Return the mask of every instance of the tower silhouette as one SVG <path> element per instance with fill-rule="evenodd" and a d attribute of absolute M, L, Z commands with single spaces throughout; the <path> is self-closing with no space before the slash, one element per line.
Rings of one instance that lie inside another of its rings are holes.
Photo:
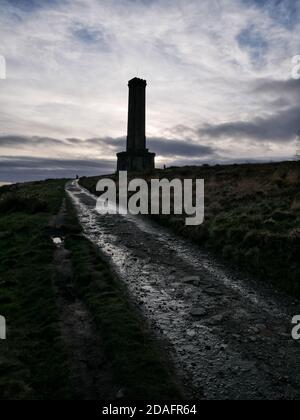
<path fill-rule="evenodd" d="M 117 154 L 118 161 L 117 166 L 117 170 L 138 171 L 144 171 L 153 170 L 155 167 L 155 153 L 150 153 L 146 147 L 146 89 L 147 83 L 144 79 L 134 78 L 128 82 L 129 89 L 128 112 L 127 144 L 126 151 Z"/>

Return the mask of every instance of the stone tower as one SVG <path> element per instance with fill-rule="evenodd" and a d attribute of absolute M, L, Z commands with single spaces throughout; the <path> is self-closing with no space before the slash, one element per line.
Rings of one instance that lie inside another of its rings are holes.
<path fill-rule="evenodd" d="M 138 78 L 134 78 L 128 82 L 129 90 L 128 117 L 127 146 L 126 151 L 117 154 L 118 161 L 117 166 L 117 171 L 144 171 L 153 170 L 155 167 L 155 153 L 150 153 L 146 147 L 146 88 L 147 84 L 146 81 Z"/>

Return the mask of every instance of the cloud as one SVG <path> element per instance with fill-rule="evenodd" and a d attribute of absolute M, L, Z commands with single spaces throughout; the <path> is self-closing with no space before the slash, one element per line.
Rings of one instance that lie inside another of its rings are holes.
<path fill-rule="evenodd" d="M 250 58 L 254 66 L 258 66 L 259 67 L 263 65 L 265 60 L 265 56 L 268 48 L 268 44 L 264 38 L 260 33 L 255 27 L 256 26 L 252 25 L 242 30 L 238 35 L 237 40 L 240 48 L 246 50 L 250 56 Z"/>
<path fill-rule="evenodd" d="M 293 101 L 300 104 L 300 79 L 294 79 L 290 78 L 283 80 L 265 79 L 256 81 L 256 85 L 254 89 L 254 94 L 267 94 L 272 96 L 276 95 L 280 97 L 287 96 Z"/>
<path fill-rule="evenodd" d="M 25 12 L 33 12 L 41 8 L 46 8 L 50 7 L 57 6 L 61 0 L 42 0 L 44 1 L 38 0 L 3 0 L 6 5 L 14 6 L 15 7 Z"/>
<path fill-rule="evenodd" d="M 299 53 L 300 31 L 299 2 L 284 0 L 201 0 L 120 0 L 116 1 L 82 0 L 71 1 L 45 0 L 2 0 L 0 20 L 1 53 L 7 60 L 7 79 L 0 81 L 1 154 L 7 156 L 28 156 L 43 159 L 89 160 L 95 158 L 114 161 L 116 151 L 124 149 L 127 118 L 127 81 L 136 75 L 147 79 L 147 126 L 148 148 L 159 154 L 162 161 L 202 158 L 209 160 L 221 157 L 235 159 L 242 157 L 253 158 L 293 155 L 293 147 L 281 150 L 278 142 L 288 142 L 296 128 L 296 110 L 299 105 L 299 84 L 294 81 L 287 81 L 291 74 L 291 58 Z M 239 136 L 246 136 L 244 144 Z"/>
<path fill-rule="evenodd" d="M 172 157 L 176 156 L 183 157 L 193 157 L 197 156 L 208 157 L 212 157 L 217 153 L 212 147 L 199 144 L 192 141 L 185 141 L 169 139 L 149 138 L 149 145 L 154 152 L 165 157 Z"/>
<path fill-rule="evenodd" d="M 79 22 L 74 24 L 74 25 L 71 29 L 71 33 L 73 37 L 78 40 L 82 43 L 88 48 L 96 48 L 96 51 L 108 52 L 111 46 L 113 41 L 112 36 L 105 28 L 100 26 L 96 28 L 92 26 L 91 27 L 84 25 Z"/>
<path fill-rule="evenodd" d="M 60 140 L 56 139 L 36 136 L 29 137 L 20 135 L 21 136 L 13 135 L 3 135 L 5 136 L 0 136 L 0 147 L 12 147 L 19 146 L 23 147 L 26 146 L 30 146 L 35 147 L 43 145 L 44 146 L 55 146 L 63 144 Z"/>
<path fill-rule="evenodd" d="M 200 138 L 208 137 L 216 139 L 225 138 L 236 139 L 240 141 L 251 140 L 258 141 L 262 143 L 286 143 L 295 141 L 296 137 L 300 130 L 300 80 L 289 79 L 281 80 L 269 78 L 271 79 L 258 79 L 252 84 L 248 94 L 259 98 L 265 105 L 260 115 L 255 115 L 252 119 L 248 119 L 212 124 L 205 124 L 199 127 L 198 132 Z"/>
<path fill-rule="evenodd" d="M 199 129 L 199 134 L 203 136 L 214 137 L 212 138 L 228 137 L 238 139 L 250 139 L 277 142 L 287 142 L 295 140 L 296 136 L 300 130 L 300 111 L 299 107 L 294 107 L 266 117 L 258 117 L 251 121 L 237 121 L 213 125 L 206 125 Z"/>
<path fill-rule="evenodd" d="M 98 159 L 85 160 L 75 159 L 71 160 L 65 159 L 51 159 L 35 158 L 23 156 L 17 156 L 13 157 L 5 156 L 0 157 L 0 178 L 2 181 L 13 182 L 22 182 L 50 178 L 67 178 L 74 179 L 76 174 L 83 176 L 90 175 L 88 176 L 112 173 L 115 171 L 115 162 L 110 160 Z"/>
<path fill-rule="evenodd" d="M 74 138 L 60 139 L 32 136 L 10 135 L 12 136 L 0 136 L 0 181 L 19 181 L 61 177 L 74 178 L 75 174 L 82 176 L 95 175 L 114 172 L 116 167 L 116 153 L 126 149 L 126 137 L 114 138 L 109 137 L 84 139 Z M 193 141 L 163 138 L 148 138 L 148 145 L 164 163 L 177 162 L 197 159 L 202 162 L 219 158 L 217 150 L 212 147 L 198 144 Z M 1 156 L 1 151 L 8 148 L 15 151 L 15 156 Z M 49 148 L 57 151 L 58 158 L 47 158 Z M 38 155 L 33 157 L 27 154 L 34 151 Z M 85 159 L 75 158 L 76 155 L 85 155 Z M 22 149 L 23 155 L 19 154 Z M 76 153 L 79 149 L 81 153 Z"/>
<path fill-rule="evenodd" d="M 247 5 L 252 6 L 254 5 L 264 11 L 277 23 L 291 29 L 299 22 L 300 10 L 298 1 L 293 0 L 243 0 Z"/>
<path fill-rule="evenodd" d="M 73 148 L 88 148 L 89 151 L 94 150 L 102 151 L 106 149 L 112 154 L 116 153 L 125 149 L 126 147 L 126 137 L 114 138 L 109 137 L 103 138 L 99 138 L 81 139 L 77 138 L 61 139 L 50 138 L 34 136 L 33 137 L 12 135 L 10 136 L 0 136 L 0 148 L 7 147 L 26 148 L 40 148 L 41 150 L 46 147 L 68 148 L 70 155 Z M 184 157 L 197 155 L 200 156 L 212 156 L 216 153 L 212 147 L 198 144 L 190 140 L 185 140 L 162 138 L 148 138 L 148 146 L 156 153 L 166 157 L 173 156 L 180 156 Z"/>

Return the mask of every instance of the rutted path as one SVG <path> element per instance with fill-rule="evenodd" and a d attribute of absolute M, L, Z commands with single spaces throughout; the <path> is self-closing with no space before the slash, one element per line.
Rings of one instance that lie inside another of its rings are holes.
<path fill-rule="evenodd" d="M 62 238 L 62 228 L 66 215 L 65 203 L 64 202 L 57 216 L 54 216 L 49 225 L 49 231 L 53 233 L 52 239 L 57 247 L 54 254 L 53 279 L 53 284 L 56 300 L 56 304 L 59 310 L 60 318 L 59 324 L 62 338 L 69 356 L 68 365 L 72 390 L 72 398 L 82 400 L 103 400 L 112 399 L 116 397 L 118 389 L 113 379 L 112 367 L 107 359 L 104 355 L 102 343 L 92 317 L 88 309 L 83 300 L 79 298 L 72 280 L 73 270 L 70 253 L 65 247 Z"/>
<path fill-rule="evenodd" d="M 137 217 L 116 215 L 99 215 L 95 210 L 95 197 L 74 182 L 68 185 L 67 190 L 77 209 L 80 221 L 88 238 L 102 249 L 126 284 L 132 298 L 146 317 L 153 328 L 167 343 L 167 349 L 185 384 L 195 397 L 209 399 L 277 399 L 281 398 L 300 399 L 300 343 L 291 339 L 291 318 L 300 312 L 299 302 L 281 301 L 262 291 L 257 287 L 226 274 L 223 268 L 216 264 L 211 257 L 189 242 L 177 238 L 164 229 Z"/>

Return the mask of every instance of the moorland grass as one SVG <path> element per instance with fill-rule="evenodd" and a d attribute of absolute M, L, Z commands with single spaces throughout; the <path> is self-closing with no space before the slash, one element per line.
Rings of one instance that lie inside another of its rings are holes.
<path fill-rule="evenodd" d="M 0 313 L 7 319 L 7 339 L 0 342 L 0 399 L 67 399 L 71 396 L 66 362 L 67 358 L 63 344 L 60 338 L 60 332 L 58 324 L 58 315 L 52 285 L 52 267 L 54 247 L 47 231 L 48 224 L 50 217 L 58 211 L 64 194 L 64 188 L 65 180 L 60 180 L 16 185 L 0 188 Z"/>
<path fill-rule="evenodd" d="M 68 352 L 62 340 L 59 324 L 59 316 L 53 284 L 53 258 L 55 248 L 50 237 L 49 222 L 60 210 L 65 194 L 65 180 L 38 182 L 0 187 L 0 314 L 7 318 L 7 340 L 0 340 L 0 400 L 46 399 L 72 399 L 73 393 L 68 367 Z M 164 358 L 161 354 L 146 327 L 144 322 L 129 302 L 126 292 L 96 248 L 83 235 L 72 203 L 67 199 L 67 216 L 61 231 L 65 238 L 65 245 L 70 252 L 73 268 L 73 280 L 77 296 L 85 302 L 97 327 L 108 362 L 112 365 L 115 383 L 124 389 L 125 397 L 132 399 L 179 399 L 182 394 Z"/>

